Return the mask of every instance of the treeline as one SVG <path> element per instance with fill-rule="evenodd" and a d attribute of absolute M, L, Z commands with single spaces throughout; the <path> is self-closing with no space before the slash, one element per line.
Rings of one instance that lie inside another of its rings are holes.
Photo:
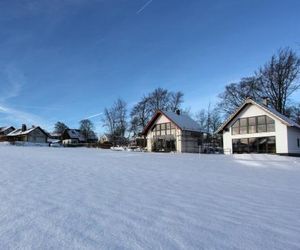
<path fill-rule="evenodd" d="M 115 101 L 112 106 L 104 108 L 104 114 L 102 119 L 103 125 L 106 129 L 106 133 L 114 144 L 123 144 L 127 143 L 129 137 L 134 137 L 139 136 L 143 129 L 157 110 L 175 111 L 180 108 L 183 113 L 188 113 L 198 122 L 201 129 L 208 134 L 213 134 L 226 118 L 231 114 L 249 97 L 259 102 L 266 98 L 269 98 L 270 106 L 279 112 L 291 118 L 300 124 L 300 103 L 295 102 L 291 97 L 300 87 L 299 77 L 300 71 L 300 58 L 295 51 L 289 48 L 279 49 L 265 65 L 260 67 L 250 76 L 242 78 L 239 82 L 233 83 L 226 85 L 224 91 L 218 95 L 218 101 L 214 104 L 209 104 L 207 108 L 200 110 L 192 115 L 188 109 L 183 110 L 184 97 L 184 93 L 180 91 L 173 92 L 163 88 L 158 88 L 147 94 L 141 97 L 139 101 L 129 110 L 126 102 L 120 98 Z M 84 135 L 88 136 L 95 133 L 93 123 L 89 120 L 81 120 L 79 128 Z M 63 131 L 67 126 L 62 123 L 57 123 L 55 127 L 56 132 Z"/>

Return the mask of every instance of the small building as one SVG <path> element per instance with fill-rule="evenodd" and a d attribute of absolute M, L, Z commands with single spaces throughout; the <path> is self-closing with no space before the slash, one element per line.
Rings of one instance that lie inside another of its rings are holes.
<path fill-rule="evenodd" d="M 62 142 L 64 145 L 75 144 L 81 144 L 86 143 L 86 139 L 82 134 L 80 130 L 76 129 L 65 129 L 63 133 L 62 134 Z"/>
<path fill-rule="evenodd" d="M 171 112 L 159 110 L 154 115 L 144 129 L 142 133 L 146 137 L 147 141 L 147 150 L 151 152 L 168 152 L 175 151 L 173 152 L 192 153 L 199 153 L 200 147 L 202 140 L 202 133 L 198 124 L 198 123 L 185 114 L 181 114 L 179 110 L 176 112 Z"/>
<path fill-rule="evenodd" d="M 215 132 L 223 134 L 223 143 L 224 153 L 228 154 L 235 153 L 268 153 L 292 155 L 300 155 L 300 125 L 275 110 L 269 106 L 266 99 L 263 103 L 259 103 L 249 98 L 225 121 L 225 123 Z"/>
<path fill-rule="evenodd" d="M 109 135 L 105 134 L 104 134 L 100 136 L 99 141 L 101 143 L 109 143 L 111 141 Z"/>
<path fill-rule="evenodd" d="M 48 135 L 43 129 L 38 126 L 37 127 L 33 126 L 32 127 L 28 129 L 24 123 L 22 126 L 22 128 L 18 129 L 16 129 L 8 134 L 7 133 L 7 137 L 8 141 L 15 142 L 19 141 L 21 142 L 40 143 L 47 143 Z"/>

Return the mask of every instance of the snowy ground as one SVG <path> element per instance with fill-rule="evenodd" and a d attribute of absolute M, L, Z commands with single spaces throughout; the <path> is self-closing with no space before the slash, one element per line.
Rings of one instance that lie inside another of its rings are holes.
<path fill-rule="evenodd" d="M 227 156 L 219 155 L 160 154 L 125 152 L 116 152 L 92 149 L 44 148 L 0 146 L 0 249 L 146 249 L 300 249 L 300 158 L 254 155 Z"/>

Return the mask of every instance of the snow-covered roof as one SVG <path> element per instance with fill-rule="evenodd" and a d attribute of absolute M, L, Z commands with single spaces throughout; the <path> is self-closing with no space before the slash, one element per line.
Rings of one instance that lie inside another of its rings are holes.
<path fill-rule="evenodd" d="M 31 132 L 37 129 L 41 130 L 43 133 L 47 135 L 47 134 L 44 130 L 39 127 L 32 127 L 24 131 L 21 130 L 23 129 L 16 129 L 8 134 L 7 136 L 16 136 L 29 134 Z"/>
<path fill-rule="evenodd" d="M 273 108 L 257 102 L 249 98 L 247 98 L 243 104 L 224 122 L 216 132 L 216 133 L 220 133 L 246 106 L 250 104 L 255 105 L 258 107 L 259 107 L 268 113 L 274 116 L 280 120 L 285 124 L 288 126 L 293 127 L 299 128 L 300 130 L 300 125 L 298 124 L 294 121 L 282 114 Z"/>
<path fill-rule="evenodd" d="M 61 137 L 62 135 L 62 133 L 50 133 L 50 136 L 53 137 Z"/>
<path fill-rule="evenodd" d="M 161 111 L 161 112 L 178 126 L 183 130 L 194 131 L 201 132 L 201 130 L 199 124 L 189 116 L 185 114 L 178 114 L 173 112 L 167 111 Z"/>
<path fill-rule="evenodd" d="M 5 127 L 0 127 L 0 133 L 2 133 L 11 128 L 15 129 L 13 128 L 15 127 L 9 126 Z"/>
<path fill-rule="evenodd" d="M 201 132 L 202 132 L 198 123 L 189 116 L 185 114 L 178 114 L 173 112 L 158 110 L 146 126 L 143 131 L 142 134 L 146 134 L 154 122 L 162 115 L 166 116 L 167 118 L 182 130 L 188 131 Z"/>

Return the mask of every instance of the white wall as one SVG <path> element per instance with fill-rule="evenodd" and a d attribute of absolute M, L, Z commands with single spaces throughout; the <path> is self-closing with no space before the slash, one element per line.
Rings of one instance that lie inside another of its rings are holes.
<path fill-rule="evenodd" d="M 288 145 L 287 126 L 283 123 L 275 116 L 254 105 L 249 104 L 234 120 L 229 123 L 227 127 L 230 130 L 227 132 L 223 131 L 223 147 L 225 153 L 232 153 L 232 139 L 249 138 L 261 137 L 276 136 L 276 153 L 281 153 L 283 154 L 288 153 Z M 275 132 L 254 133 L 252 134 L 232 135 L 231 128 L 232 124 L 239 118 L 243 118 L 257 116 L 261 115 L 267 115 L 275 120 Z"/>
<path fill-rule="evenodd" d="M 155 124 L 160 124 L 172 122 L 164 115 L 160 115 L 160 117 L 156 120 Z"/>

